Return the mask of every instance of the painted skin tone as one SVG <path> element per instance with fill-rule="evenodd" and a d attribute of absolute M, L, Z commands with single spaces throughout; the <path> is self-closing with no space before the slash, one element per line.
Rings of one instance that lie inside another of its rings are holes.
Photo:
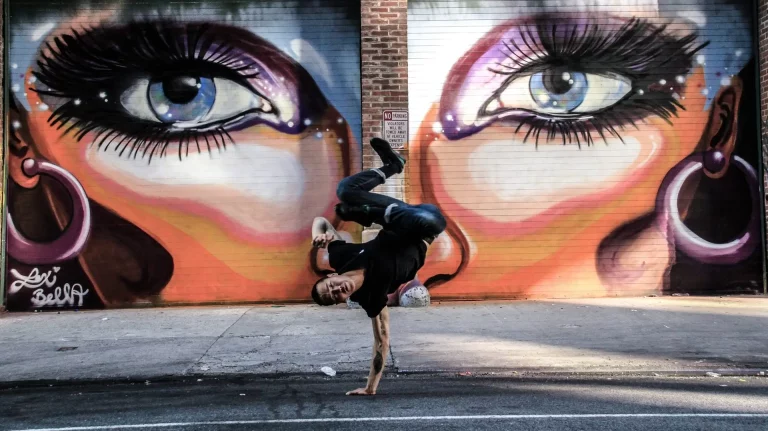
<path fill-rule="evenodd" d="M 250 98 L 250 106 L 258 105 L 266 120 L 242 124 L 227 131 L 227 149 L 218 149 L 219 141 L 210 153 L 205 147 L 214 143 L 213 138 L 185 150 L 178 139 L 172 139 L 163 157 L 154 156 L 150 163 L 143 157 L 121 156 L 118 151 L 95 149 L 99 137 L 95 131 L 85 134 L 78 143 L 73 133 L 66 134 L 49 123 L 49 117 L 61 102 L 34 91 L 41 88 L 41 81 L 34 78 L 32 65 L 23 74 L 30 90 L 16 93 L 32 109 L 25 113 L 22 128 L 28 130 L 30 155 L 46 159 L 71 172 L 83 186 L 90 199 L 104 206 L 157 240 L 173 256 L 174 273 L 160 295 L 164 302 L 196 302 L 294 299 L 305 296 L 304 285 L 316 277 L 305 252 L 313 214 L 333 215 L 332 205 L 335 200 L 335 186 L 360 160 L 359 150 L 345 118 L 330 103 L 320 112 L 302 112 L 304 118 L 299 117 L 296 100 L 283 95 L 296 90 L 303 68 L 267 42 L 257 40 L 259 21 L 245 21 L 254 27 L 219 27 L 210 31 L 236 45 L 244 56 L 266 64 L 259 72 L 274 79 L 272 95 L 265 86 L 259 98 L 243 87 L 220 80 L 215 83 L 220 92 L 212 109 L 227 113 L 226 99 L 230 104 Z M 55 28 L 40 42 L 40 46 L 74 30 L 84 31 L 84 23 L 93 28 L 123 25 L 127 20 L 115 7 L 103 11 L 92 10 L 56 23 Z M 134 114 L 152 115 L 145 99 L 126 97 L 126 93 L 104 94 L 104 99 L 122 97 L 121 103 Z M 25 187 L 33 187 L 38 179 L 25 177 L 20 168 L 21 157 L 10 160 L 10 171 L 15 181 Z M 191 10 L 176 17 L 180 23 L 197 19 Z M 300 123 L 310 124 L 300 132 L 285 130 Z M 259 51 L 272 50 L 266 58 L 258 58 Z M 110 305 L 110 297 L 101 297 L 105 305 Z M 43 48 L 37 58 L 51 53 Z M 259 89 L 258 78 L 250 82 Z M 86 253 L 99 253 L 86 248 Z"/>
<path fill-rule="evenodd" d="M 374 338 L 373 356 L 366 386 L 347 392 L 346 395 L 360 395 L 364 396 L 375 395 L 381 378 L 389 349 L 390 342 L 389 333 L 389 308 L 385 306 L 379 315 L 371 319 Z M 333 273 L 317 285 L 317 291 L 324 303 L 343 304 L 356 291 L 361 287 L 364 281 L 364 271 L 360 269 L 339 274 Z M 312 242 L 314 247 L 326 248 L 333 241 L 343 239 L 328 221 L 321 217 L 317 217 L 313 224 Z"/>
<path fill-rule="evenodd" d="M 683 108 L 667 122 L 657 115 L 648 115 L 618 131 L 621 139 L 608 132 L 587 131 L 594 145 L 586 145 L 564 144 L 558 129 L 551 137 L 544 128 L 535 145 L 528 128 L 502 119 L 489 123 L 476 132 L 462 137 L 457 129 L 476 121 L 479 106 L 505 78 L 479 74 L 483 54 L 522 27 L 528 17 L 522 13 L 510 12 L 497 26 L 478 36 L 477 43 L 452 65 L 443 85 L 441 99 L 424 108 L 425 115 L 412 139 L 410 150 L 408 202 L 435 202 L 450 221 L 448 231 L 436 241 L 419 276 L 424 281 L 437 274 L 457 274 L 450 282 L 435 285 L 434 295 L 445 298 L 573 297 L 659 293 L 675 254 L 663 233 L 651 222 L 630 232 L 622 227 L 653 212 L 657 192 L 664 176 L 686 155 L 705 149 L 716 137 L 726 135 L 715 146 L 730 156 L 737 134 L 718 134 L 720 130 L 735 129 L 742 84 L 738 77 L 724 78 L 710 89 L 711 82 L 705 81 L 708 65 L 695 61 L 688 76 L 658 76 L 655 82 L 671 84 Z M 616 23 L 632 18 L 645 18 L 655 26 L 672 20 L 668 31 L 677 38 L 696 30 L 696 26 L 649 1 L 644 9 L 634 4 L 622 11 L 614 1 L 595 2 L 589 10 L 575 1 L 567 12 L 611 15 Z M 501 97 L 486 106 L 535 106 L 528 91 L 511 84 Z M 412 89 L 434 79 L 434 70 L 411 62 Z M 714 50 L 725 33 L 699 37 L 710 41 Z M 417 60 L 427 49 L 409 45 L 409 50 Z M 550 14 L 551 21 L 566 19 L 566 14 Z M 726 55 L 737 56 L 739 51 L 731 48 Z M 743 65 L 750 55 L 743 54 L 739 64 Z M 742 51 L 749 53 L 748 38 Z M 707 106 L 707 93 L 714 101 Z M 601 89 L 616 84 L 603 83 Z"/>

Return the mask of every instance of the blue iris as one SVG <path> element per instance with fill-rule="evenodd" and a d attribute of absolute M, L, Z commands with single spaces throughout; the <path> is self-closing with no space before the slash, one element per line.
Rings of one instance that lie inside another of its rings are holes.
<path fill-rule="evenodd" d="M 216 98 L 216 88 L 213 80 L 209 78 L 181 75 L 176 75 L 160 80 L 152 80 L 148 88 L 148 98 L 154 114 L 160 120 L 165 123 L 200 121 L 209 113 L 213 106 Z"/>
<path fill-rule="evenodd" d="M 586 75 L 582 73 L 569 71 L 565 68 L 558 67 L 531 75 L 529 87 L 531 95 L 537 104 L 541 107 L 551 111 L 558 111 L 564 113 L 571 112 L 584 102 L 588 91 L 588 84 Z"/>

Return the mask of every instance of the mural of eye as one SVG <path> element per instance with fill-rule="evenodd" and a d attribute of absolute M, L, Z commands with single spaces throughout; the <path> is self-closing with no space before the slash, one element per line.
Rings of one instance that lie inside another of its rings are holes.
<path fill-rule="evenodd" d="M 565 68 L 554 67 L 544 71 L 514 79 L 500 94 L 498 98 L 499 103 L 490 103 L 486 109 L 487 114 L 492 115 L 497 113 L 502 106 L 530 111 L 555 116 L 566 116 L 576 114 L 593 113 L 611 107 L 620 101 L 631 91 L 632 85 L 631 80 L 616 74 L 596 74 L 571 71 Z"/>
<path fill-rule="evenodd" d="M 293 66 L 282 57 L 274 55 L 273 49 L 264 41 L 248 35 L 253 40 L 245 43 L 238 37 L 202 24 L 181 24 L 168 21 L 146 22 L 141 21 L 122 26 L 105 26 L 57 37 L 55 49 L 45 53 L 33 74 L 38 84 L 34 89 L 51 108 L 50 125 L 73 134 L 78 141 L 90 133 L 96 148 L 115 151 L 121 154 L 140 154 L 151 162 L 153 157 L 164 157 L 172 145 L 181 159 L 190 148 L 221 148 L 233 141 L 230 132 L 257 124 L 263 124 L 287 134 L 299 134 L 306 126 L 305 119 L 325 110 L 326 102 Z M 195 50 L 181 49 L 189 44 L 197 45 Z"/>
<path fill-rule="evenodd" d="M 120 99 L 122 105 L 129 114 L 144 120 L 169 124 L 179 128 L 198 127 L 227 120 L 248 111 L 256 110 L 267 113 L 273 111 L 270 103 L 243 86 L 225 78 L 184 75 L 176 75 L 158 79 L 139 79 L 123 92 Z"/>
<path fill-rule="evenodd" d="M 440 105 L 440 129 L 448 139 L 455 140 L 477 133 L 494 124 L 501 123 L 529 131 L 525 140 L 558 136 L 567 142 L 592 144 L 593 136 L 621 138 L 620 129 L 634 125 L 652 115 L 670 122 L 682 107 L 679 98 L 696 55 L 708 43 L 698 41 L 694 34 L 680 35 L 669 33 L 643 20 L 618 21 L 566 19 L 553 20 L 535 19 L 529 22 L 506 23 L 477 43 L 477 48 L 469 50 L 462 60 L 455 64 L 443 89 Z M 642 46 L 629 41 L 643 40 Z"/>

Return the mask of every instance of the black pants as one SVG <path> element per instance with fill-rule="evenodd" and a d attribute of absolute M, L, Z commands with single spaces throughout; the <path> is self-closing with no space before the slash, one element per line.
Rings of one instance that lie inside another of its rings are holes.
<path fill-rule="evenodd" d="M 341 202 L 350 206 L 369 206 L 377 216 L 374 222 L 381 225 L 387 230 L 395 233 L 400 236 L 423 239 L 430 243 L 446 228 L 446 221 L 438 208 L 431 204 L 411 205 L 391 197 L 370 192 L 371 190 L 385 182 L 384 176 L 374 170 L 367 170 L 346 178 L 339 183 L 337 190 L 337 195 Z"/>

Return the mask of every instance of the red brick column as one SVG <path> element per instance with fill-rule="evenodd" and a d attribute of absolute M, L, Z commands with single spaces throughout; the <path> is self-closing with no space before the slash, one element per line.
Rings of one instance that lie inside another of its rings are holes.
<path fill-rule="evenodd" d="M 370 138 L 382 135 L 382 112 L 387 109 L 408 110 L 407 15 L 407 0 L 361 0 L 361 52 L 362 106 L 363 168 L 369 168 L 378 164 L 379 160 L 368 144 Z M 401 199 L 404 195 L 405 179 L 400 175 L 388 182 L 384 189 L 376 191 Z"/>
<path fill-rule="evenodd" d="M 758 22 L 759 54 L 760 76 L 760 89 L 761 95 L 760 99 L 761 113 L 761 120 L 765 122 L 768 111 L 768 0 L 758 0 Z"/>

